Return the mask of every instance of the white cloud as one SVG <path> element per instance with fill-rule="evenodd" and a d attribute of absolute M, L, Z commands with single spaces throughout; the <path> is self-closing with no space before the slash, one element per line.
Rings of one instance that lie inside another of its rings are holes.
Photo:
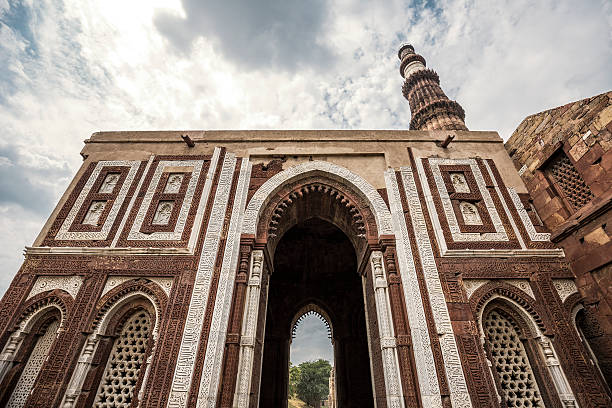
<path fill-rule="evenodd" d="M 397 0 L 376 3 L 347 0 L 317 3 L 322 7 L 313 30 L 299 42 L 292 35 L 277 40 L 295 64 L 283 67 L 282 55 L 271 65 L 252 58 L 241 64 L 235 49 L 223 49 L 236 44 L 226 31 L 197 30 L 191 33 L 191 52 L 178 52 L 154 24 L 157 15 L 174 15 L 189 21 L 192 8 L 180 1 L 66 0 L 64 4 L 49 0 L 23 3 L 0 1 L 0 135 L 0 148 L 14 153 L 14 157 L 3 156 L 15 166 L 0 166 L 1 175 L 22 175 L 28 184 L 9 183 L 0 200 L 38 191 L 41 203 L 10 201 L 0 214 L 4 234 L 0 239 L 4 252 L 4 283 L 17 271 L 22 246 L 30 244 L 81 162 L 78 154 L 85 138 L 95 130 L 129 129 L 366 128 L 409 128 L 409 106 L 402 96 L 396 52 L 401 41 L 408 38 L 439 74 L 447 95 L 463 104 L 469 128 L 476 130 L 498 130 L 505 139 L 526 115 L 611 89 L 612 81 L 608 68 L 612 65 L 612 10 L 606 1 L 490 1 L 442 0 L 433 8 Z M 331 58 L 316 58 L 309 64 L 287 48 L 283 41 L 291 42 L 297 52 L 318 43 Z M 247 24 L 250 33 L 257 18 L 241 12 L 235 24 Z M 262 45 L 247 38 L 244 47 Z M 17 219 L 29 227 L 22 229 Z M 0 283 L 0 294 L 7 288 Z"/>

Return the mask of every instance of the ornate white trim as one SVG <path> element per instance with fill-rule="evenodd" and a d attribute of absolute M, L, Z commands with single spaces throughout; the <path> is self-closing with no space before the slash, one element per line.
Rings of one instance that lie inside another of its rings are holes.
<path fill-rule="evenodd" d="M 209 333 L 196 406 L 200 408 L 206 407 L 215 408 L 221 374 L 222 362 L 233 293 L 235 273 L 239 255 L 240 233 L 252 167 L 247 158 L 242 161 L 225 247 L 223 261 L 216 293 L 215 303 Z"/>
<path fill-rule="evenodd" d="M 65 291 L 71 295 L 74 300 L 83 282 L 83 277 L 74 275 L 72 276 L 42 276 L 38 277 L 31 290 L 27 298 L 28 299 L 40 293 L 55 289 L 60 289 Z"/>
<path fill-rule="evenodd" d="M 571 295 L 578 292 L 578 289 L 573 279 L 553 279 L 553 284 L 558 293 L 563 303 Z"/>
<path fill-rule="evenodd" d="M 104 296 L 107 293 L 111 290 L 130 280 L 138 279 L 133 276 L 109 276 L 106 282 L 100 297 Z M 169 296 L 173 283 L 174 279 L 170 277 L 142 277 L 157 284 L 164 292 L 168 296 Z"/>
<path fill-rule="evenodd" d="M 347 169 L 332 163 L 323 161 L 308 161 L 287 169 L 275 175 L 265 182 L 255 193 L 247 206 L 244 218 L 243 233 L 248 234 L 256 234 L 257 223 L 261 210 L 276 190 L 280 188 L 283 184 L 290 180 L 306 177 L 311 174 L 321 172 L 329 177 L 342 182 L 348 181 L 354 186 L 356 190 L 369 205 L 375 217 L 379 235 L 385 235 L 393 233 L 390 213 L 385 202 L 373 186 L 359 176 Z"/>
<path fill-rule="evenodd" d="M 237 408 L 247 408 L 249 401 L 253 368 L 254 350 L 257 326 L 261 288 L 261 279 L 263 268 L 263 251 L 259 250 L 254 250 L 251 255 L 250 270 L 246 298 L 245 309 L 242 323 L 238 371 L 233 406 Z"/>
<path fill-rule="evenodd" d="M 16 330 L 9 338 L 2 351 L 0 354 L 0 382 L 2 382 L 3 378 L 13 365 L 13 362 L 19 351 L 23 341 L 31 329 L 32 323 L 35 319 L 36 316 L 52 308 L 57 309 L 60 313 L 60 324 L 59 329 L 61 330 L 63 326 L 64 318 L 60 304 L 56 301 L 52 301 L 31 312 L 20 321 Z"/>
<path fill-rule="evenodd" d="M 137 171 L 140 165 L 140 161 L 100 161 L 97 164 L 78 197 L 55 237 L 55 240 L 106 240 L 110 230 L 133 182 Z M 72 232 L 68 230 L 75 220 L 77 214 L 94 184 L 104 166 L 109 166 L 130 167 L 127 176 L 100 231 L 96 232 L 87 231 L 77 232 Z"/>
<path fill-rule="evenodd" d="M 206 209 L 215 174 L 217 170 L 218 163 L 221 155 L 221 148 L 215 147 L 208 170 L 206 175 L 206 179 L 194 221 L 188 247 L 191 252 L 194 252 L 196 244 L 198 240 Z"/>
<path fill-rule="evenodd" d="M 173 408 L 185 407 L 192 381 L 194 367 L 202 329 L 214 266 L 217 255 L 230 192 L 236 163 L 235 155 L 227 153 L 224 160 L 211 213 L 204 240 L 203 247 L 196 275 L 176 365 L 167 406 Z"/>
<path fill-rule="evenodd" d="M 507 279 L 501 281 L 504 282 L 515 287 L 529 295 L 530 297 L 535 299 L 535 297 L 531 287 L 528 280 L 526 279 Z"/>
<path fill-rule="evenodd" d="M 93 333 L 88 336 L 82 349 L 76 366 L 72 374 L 62 402 L 60 406 L 63 408 L 72 408 L 80 395 L 84 381 L 88 372 L 102 335 L 106 328 L 109 320 L 109 316 L 113 316 L 117 310 L 137 296 L 145 297 L 150 303 L 155 315 L 155 325 L 152 329 L 151 334 L 153 341 L 152 349 L 147 360 L 147 366 L 144 372 L 140 374 L 143 378 L 139 397 L 142 398 L 142 393 L 144 389 L 157 343 L 158 333 L 160 322 L 160 312 L 157 307 L 155 300 L 147 293 L 140 291 L 134 291 L 126 294 L 114 303 L 106 312 L 94 329 Z"/>
<path fill-rule="evenodd" d="M 475 159 L 452 159 L 430 158 L 428 160 L 432 171 L 448 223 L 450 231 L 455 242 L 466 241 L 478 242 L 479 241 L 508 241 L 509 239 L 498 213 L 494 203 L 486 187 L 483 176 Z M 440 165 L 468 165 L 471 169 L 495 229 L 496 233 L 461 233 L 452 205 L 451 201 L 439 168 Z"/>
<path fill-rule="evenodd" d="M 134 222 L 128 236 L 128 240 L 133 240 L 156 241 L 160 240 L 167 241 L 177 241 L 181 239 L 185 227 L 187 216 L 191 207 L 197 184 L 199 180 L 204 163 L 204 160 L 167 160 L 159 162 L 137 214 Z M 178 167 L 193 168 L 192 173 L 178 217 L 174 231 L 170 232 L 155 232 L 147 234 L 140 232 L 145 217 L 148 211 L 164 170 L 167 167 Z"/>
<path fill-rule="evenodd" d="M 410 241 L 402 207 L 401 198 L 394 169 L 385 172 L 385 176 L 395 234 L 397 241 L 397 256 L 404 292 L 412 340 L 418 379 L 423 407 L 442 407 L 439 385 L 431 345 L 431 341 L 427 327 L 421 293 L 418 282 Z M 418 196 L 409 196 L 408 205 L 412 205 L 412 200 L 418 200 Z"/>
<path fill-rule="evenodd" d="M 165 255 L 167 256 L 192 254 L 188 248 L 130 248 L 89 247 L 25 247 L 25 255 L 44 255 L 51 254 L 74 255 L 96 255 L 101 256 L 106 255 L 110 256 L 129 255 L 139 256 L 140 255 Z"/>
<path fill-rule="evenodd" d="M 142 176 L 138 182 L 135 192 L 130 200 L 124 216 L 120 223 L 119 227 L 112 242 L 110 246 L 115 248 L 117 244 L 124 229 L 128 219 L 136 200 L 138 196 L 138 192 L 141 190 L 142 186 L 151 166 L 155 156 L 151 155 L 148 160 L 143 172 Z"/>
<path fill-rule="evenodd" d="M 411 200 L 409 206 L 413 227 L 429 297 L 431 304 L 436 330 L 439 335 L 439 340 L 450 390 L 452 405 L 457 408 L 466 408 L 472 406 L 458 352 L 450 319 L 434 256 L 432 247 L 413 174 L 411 167 L 402 167 L 400 170 L 406 195 Z"/>
<path fill-rule="evenodd" d="M 373 251 L 370 257 L 373 284 L 377 318 L 379 330 L 379 334 L 387 401 L 388 407 L 404 407 L 404 403 L 400 375 L 394 331 L 391 314 L 391 309 L 388 291 L 388 286 L 384 266 L 382 261 L 383 257 L 382 252 L 378 251 Z"/>
<path fill-rule="evenodd" d="M 463 285 L 466 291 L 466 296 L 468 301 L 473 294 L 473 293 L 481 287 L 491 281 L 488 279 L 463 279 Z"/>
<path fill-rule="evenodd" d="M 551 233 L 538 233 L 535 228 L 515 189 L 511 187 L 506 188 L 512 200 L 513 204 L 519 215 L 531 241 L 549 241 Z"/>

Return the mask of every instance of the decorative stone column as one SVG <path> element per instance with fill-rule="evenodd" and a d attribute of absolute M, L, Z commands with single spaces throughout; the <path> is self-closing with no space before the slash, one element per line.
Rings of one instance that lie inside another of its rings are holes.
<path fill-rule="evenodd" d="M 404 408 L 404 401 L 402 393 L 397 347 L 392 321 L 392 315 L 388 289 L 388 285 L 383 263 L 383 255 L 381 251 L 373 251 L 370 257 L 377 315 L 380 333 L 380 342 L 384 375 L 387 395 L 387 402 L 389 407 L 399 407 Z"/>
<path fill-rule="evenodd" d="M 95 333 L 87 337 L 85 345 L 74 370 L 61 405 L 62 408 L 73 408 L 81 392 L 82 387 L 91 365 L 94 354 L 99 344 L 100 336 Z"/>
<path fill-rule="evenodd" d="M 239 408 L 244 408 L 248 407 L 251 387 L 255 342 L 259 310 L 259 304 L 261 288 L 261 280 L 263 260 L 263 250 L 253 250 L 251 257 L 251 267 L 246 296 L 246 301 L 242 326 L 240 342 L 240 353 L 237 378 L 233 406 Z"/>
<path fill-rule="evenodd" d="M 11 367 L 19 349 L 25 337 L 25 333 L 20 330 L 11 335 L 3 351 L 0 355 L 0 384 L 4 378 L 4 377 Z"/>
<path fill-rule="evenodd" d="M 440 86 L 439 78 L 436 72 L 426 68 L 426 60 L 420 55 L 415 53 L 413 46 L 409 44 L 403 44 L 398 51 L 398 56 L 401 61 L 400 73 L 405 79 L 402 89 L 404 97 L 409 101 L 412 117 L 409 130 L 468 130 L 464 122 L 465 114 L 463 108 L 455 101 L 451 101 L 445 94 Z"/>
<path fill-rule="evenodd" d="M 544 356 L 547 366 L 560 399 L 564 407 L 569 408 L 573 408 L 577 407 L 576 401 L 574 396 L 559 363 L 553 348 L 551 342 L 547 337 L 543 336 L 538 342 Z"/>

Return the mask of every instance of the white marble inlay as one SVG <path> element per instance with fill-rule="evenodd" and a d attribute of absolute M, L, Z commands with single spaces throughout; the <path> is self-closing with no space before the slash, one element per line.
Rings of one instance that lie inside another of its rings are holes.
<path fill-rule="evenodd" d="M 169 175 L 163 192 L 165 193 L 174 194 L 179 192 L 182 182 L 183 182 L 184 174 L 178 173 L 173 173 Z"/>
<path fill-rule="evenodd" d="M 454 188 L 455 192 L 462 193 L 469 193 L 470 189 L 464 174 L 463 172 L 450 172 L 450 178 Z"/>
<path fill-rule="evenodd" d="M 447 307 L 434 256 L 430 237 L 428 231 L 413 173 L 411 167 L 402 167 L 400 171 L 404 186 L 416 241 L 436 328 L 438 335 L 451 395 L 450 396 L 453 407 L 458 408 L 466 408 L 472 406 L 457 347 Z M 458 164 L 454 162 L 449 164 Z"/>
<path fill-rule="evenodd" d="M 192 381 L 194 367 L 202 329 L 216 258 L 218 253 L 222 230 L 229 198 L 236 161 L 235 155 L 227 153 L 225 157 L 218 183 L 216 193 L 204 239 L 203 248 L 199 261 L 180 347 L 167 405 L 172 408 L 181 408 L 186 406 L 187 401 Z"/>
<path fill-rule="evenodd" d="M 439 193 L 443 209 L 446 216 L 452 237 L 454 242 L 469 241 L 477 242 L 480 241 L 508 241 L 509 239 L 498 213 L 494 203 L 486 187 L 483 176 L 479 168 L 475 159 L 452 159 L 430 158 L 428 160 L 430 164 L 435 183 Z M 471 169 L 484 202 L 486 208 L 489 214 L 496 233 L 461 233 L 456 217 L 452 207 L 452 202 L 447 191 L 439 166 L 441 165 L 468 165 Z"/>
<path fill-rule="evenodd" d="M 502 281 L 517 288 L 528 294 L 531 297 L 535 299 L 535 297 L 531 287 L 528 280 L 526 279 L 508 279 Z"/>
<path fill-rule="evenodd" d="M 107 239 L 110 230 L 125 199 L 135 177 L 137 171 L 140 165 L 140 161 L 100 161 L 97 164 L 78 197 L 56 236 L 55 240 L 103 240 Z M 76 216 L 93 186 L 100 173 L 105 166 L 122 167 L 129 167 L 128 173 L 122 186 L 100 231 L 98 232 L 73 232 L 69 231 L 70 226 L 74 223 Z"/>
<path fill-rule="evenodd" d="M 120 177 L 120 173 L 108 173 L 98 191 L 100 193 L 109 194 L 113 193 L 114 189 L 118 182 Z"/>
<path fill-rule="evenodd" d="M 172 212 L 174 205 L 174 201 L 160 201 L 155 212 L 152 222 L 153 225 L 168 225 L 171 217 Z"/>
<path fill-rule="evenodd" d="M 81 224 L 98 225 L 98 222 L 103 212 L 106 205 L 106 201 L 92 201 Z"/>
<path fill-rule="evenodd" d="M 305 177 L 309 174 L 323 173 L 327 176 L 341 182 L 350 182 L 356 189 L 356 190 L 369 205 L 375 217 L 378 228 L 378 233 L 381 235 L 393 234 L 391 220 L 391 216 L 386 204 L 380 195 L 372 185 L 359 176 L 347 169 L 332 163 L 323 161 L 308 161 L 287 169 L 275 175 L 265 182 L 255 193 L 249 202 L 246 211 L 244 219 L 243 233 L 248 234 L 256 234 L 256 226 L 260 211 L 264 206 L 275 191 L 288 181 Z"/>
<path fill-rule="evenodd" d="M 385 172 L 385 176 L 395 234 L 397 241 L 397 256 L 405 297 L 418 379 L 422 402 L 424 408 L 435 408 L 442 407 L 438 379 L 429 334 L 427 327 L 421 293 L 417 278 L 415 265 L 408 231 L 405 220 L 400 193 L 394 170 L 391 169 Z"/>
<path fill-rule="evenodd" d="M 485 279 L 463 279 L 463 285 L 466 291 L 466 296 L 468 300 L 469 300 L 473 293 L 481 287 L 488 283 L 491 280 Z"/>
<path fill-rule="evenodd" d="M 240 233 L 251 173 L 251 165 L 246 157 L 242 162 L 228 231 L 213 313 L 209 333 L 196 406 L 200 408 L 215 408 L 219 383 L 221 379 L 222 358 L 224 351 L 234 286 L 234 281 L 239 255 Z"/>
<path fill-rule="evenodd" d="M 170 241 L 177 241 L 181 240 L 189 211 L 191 207 L 197 184 L 200 177 L 204 162 L 203 160 L 166 160 L 159 162 L 135 219 L 134 223 L 128 235 L 128 240 L 144 240 L 155 241 L 159 240 Z M 178 168 L 177 167 L 193 168 L 193 172 L 187 188 L 186 194 L 180 209 L 174 231 L 162 232 L 144 233 L 140 232 L 145 217 L 153 199 L 154 194 L 157 189 L 163 172 L 166 167 Z"/>
<path fill-rule="evenodd" d="M 83 277 L 74 275 L 72 276 L 41 276 L 37 278 L 28 296 L 28 299 L 40 293 L 56 289 L 60 289 L 65 291 L 71 295 L 74 300 L 83 282 Z"/>
<path fill-rule="evenodd" d="M 482 221 L 477 208 L 474 204 L 466 201 L 460 201 L 459 206 L 463 219 L 464 223 L 467 225 L 482 225 Z"/>
<path fill-rule="evenodd" d="M 558 293 L 560 297 L 563 303 L 568 297 L 574 293 L 578 292 L 578 289 L 573 279 L 553 279 L 553 284 Z"/>
<path fill-rule="evenodd" d="M 535 228 L 518 194 L 514 188 L 508 187 L 507 189 L 510 196 L 513 204 L 518 213 L 525 228 L 529 236 L 532 241 L 550 241 L 550 233 L 538 233 Z"/>

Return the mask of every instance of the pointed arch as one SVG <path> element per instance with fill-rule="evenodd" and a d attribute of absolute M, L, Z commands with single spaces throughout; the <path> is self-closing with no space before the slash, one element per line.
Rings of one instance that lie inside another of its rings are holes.
<path fill-rule="evenodd" d="M 61 406 L 65 408 L 83 404 L 90 406 L 104 406 L 105 401 L 113 402 L 119 407 L 130 406 L 134 400 L 139 400 L 144 390 L 150 362 L 155 351 L 161 316 L 167 301 L 165 293 L 157 284 L 144 278 L 128 280 L 105 294 L 98 303 L 94 317 L 89 328 L 91 334 L 87 337 Z M 114 366 L 123 367 L 123 370 L 114 370 Z"/>
<path fill-rule="evenodd" d="M 38 294 L 27 301 L 17 319 L 15 327 L 0 356 L 0 405 L 16 408 L 24 406 L 34 386 L 47 357 L 54 346 L 57 335 L 64 323 L 64 319 L 73 302 L 72 298 L 67 292 L 58 289 Z"/>
<path fill-rule="evenodd" d="M 291 335 L 293 340 L 296 336 L 297 328 L 304 318 L 310 315 L 315 315 L 322 321 L 325 326 L 327 330 L 327 334 L 329 339 L 333 341 L 333 326 L 332 321 L 328 313 L 316 304 L 311 302 L 307 304 L 302 307 L 296 312 L 294 317 L 291 323 Z"/>
<path fill-rule="evenodd" d="M 368 205 L 374 216 L 376 223 L 378 235 L 389 235 L 393 234 L 390 211 L 382 197 L 374 187 L 360 176 L 345 168 L 329 162 L 321 161 L 308 161 L 287 169 L 275 175 L 265 182 L 255 193 L 248 204 L 245 213 L 242 230 L 243 234 L 257 235 L 259 219 L 262 211 L 273 198 L 283 185 L 313 176 L 319 175 L 340 183 L 348 187 Z"/>

